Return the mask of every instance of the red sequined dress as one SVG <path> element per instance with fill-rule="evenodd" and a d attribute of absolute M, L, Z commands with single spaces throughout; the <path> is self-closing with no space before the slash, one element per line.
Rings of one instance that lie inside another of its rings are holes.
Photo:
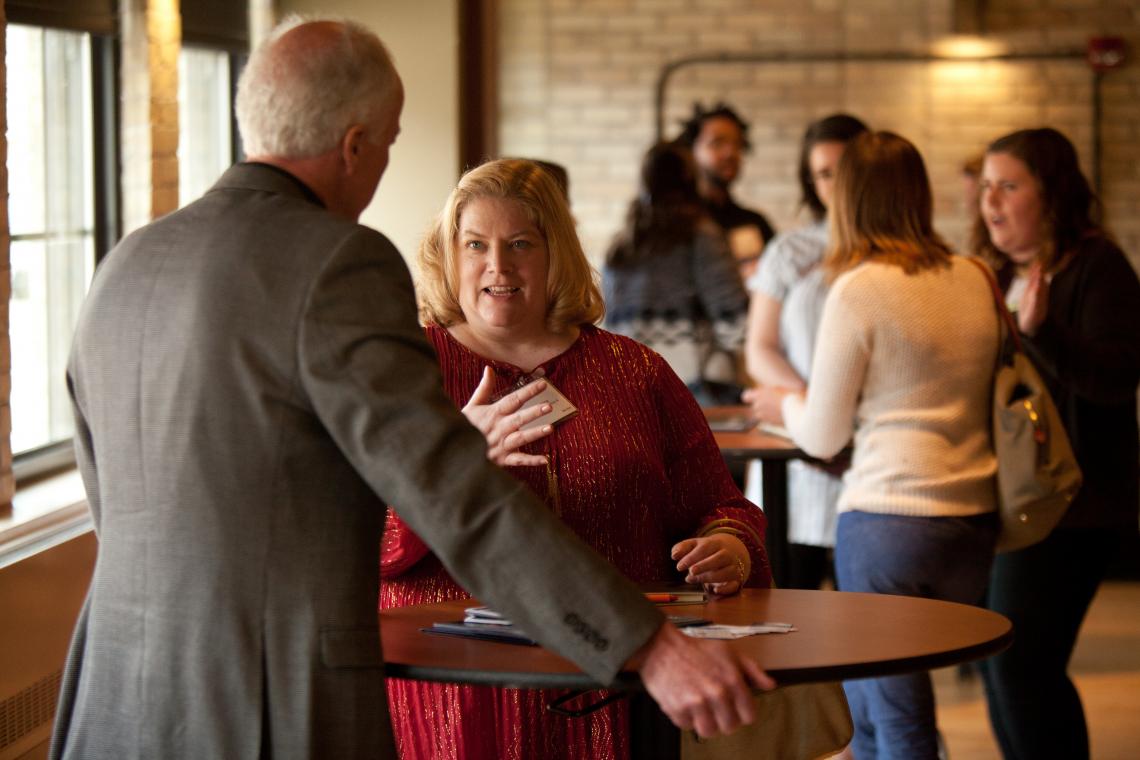
<path fill-rule="evenodd" d="M 527 484 L 578 535 L 635 582 L 680 581 L 668 552 L 675 542 L 712 530 L 732 531 L 747 545 L 753 562 L 748 586 L 769 587 L 770 573 L 762 542 L 766 527 L 762 511 L 742 497 L 731 478 L 702 413 L 690 393 L 660 356 L 637 342 L 585 325 L 574 345 L 542 366 L 546 378 L 579 408 L 578 415 L 559 424 L 553 434 L 530 445 L 525 451 L 548 455 L 550 466 L 508 468 L 512 475 Z M 617 759 L 629 756 L 628 708 L 624 699 L 579 719 L 548 713 L 544 706 L 561 692 L 453 685 L 388 679 L 390 710 L 400 755 L 404 760 Z M 391 510 L 382 543 L 380 609 L 468 597 L 421 541 Z M 428 327 L 426 331 L 439 356 L 446 391 L 460 407 L 470 398 L 488 364 L 494 369 L 498 391 L 505 391 L 526 378 L 518 367 L 482 358 L 456 341 L 444 328 Z"/>

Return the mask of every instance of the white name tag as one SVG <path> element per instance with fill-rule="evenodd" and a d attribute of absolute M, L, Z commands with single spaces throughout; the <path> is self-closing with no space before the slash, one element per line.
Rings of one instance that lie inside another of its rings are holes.
<path fill-rule="evenodd" d="M 548 424 L 553 425 L 577 414 L 579 409 L 546 378 L 546 389 L 523 404 L 523 409 L 544 403 L 550 404 L 552 408 L 550 412 L 520 427 L 520 431 L 543 426 Z"/>

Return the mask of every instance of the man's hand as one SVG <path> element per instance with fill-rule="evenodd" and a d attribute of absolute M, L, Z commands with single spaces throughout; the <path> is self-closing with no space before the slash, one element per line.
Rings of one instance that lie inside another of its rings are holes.
<path fill-rule="evenodd" d="M 493 387 L 493 375 L 490 367 L 485 367 L 482 379 L 468 402 L 461 410 L 467 420 L 482 432 L 488 446 L 487 456 L 490 461 L 499 466 L 538 466 L 546 464 L 546 456 L 525 454 L 516 450 L 548 435 L 554 430 L 551 424 L 526 430 L 519 430 L 521 426 L 551 411 L 550 404 L 540 404 L 521 410 L 523 404 L 546 388 L 546 381 L 539 380 L 513 392 L 492 403 Z"/>
<path fill-rule="evenodd" d="M 706 738 L 729 733 L 755 720 L 752 687 L 768 691 L 777 685 L 754 660 L 737 654 L 724 641 L 692 639 L 686 636 L 667 621 L 630 660 L 628 666 L 638 671 L 647 691 L 673 723 L 682 729 L 689 729 Z"/>

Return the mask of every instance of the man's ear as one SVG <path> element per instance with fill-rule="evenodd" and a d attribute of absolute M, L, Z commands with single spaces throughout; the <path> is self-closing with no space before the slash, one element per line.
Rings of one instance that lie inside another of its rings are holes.
<path fill-rule="evenodd" d="M 341 160 L 347 174 L 353 174 L 358 164 L 365 137 L 365 131 L 362 125 L 357 124 L 349 127 L 341 141 L 340 148 Z"/>

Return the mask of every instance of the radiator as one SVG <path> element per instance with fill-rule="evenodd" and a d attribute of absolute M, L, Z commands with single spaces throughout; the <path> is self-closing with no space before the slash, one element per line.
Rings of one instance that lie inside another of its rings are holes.
<path fill-rule="evenodd" d="M 0 760 L 27 760 L 45 756 L 59 691 L 62 670 L 73 625 L 84 600 L 94 565 L 97 543 L 93 532 L 88 531 L 52 546 L 45 548 L 0 568 Z"/>

